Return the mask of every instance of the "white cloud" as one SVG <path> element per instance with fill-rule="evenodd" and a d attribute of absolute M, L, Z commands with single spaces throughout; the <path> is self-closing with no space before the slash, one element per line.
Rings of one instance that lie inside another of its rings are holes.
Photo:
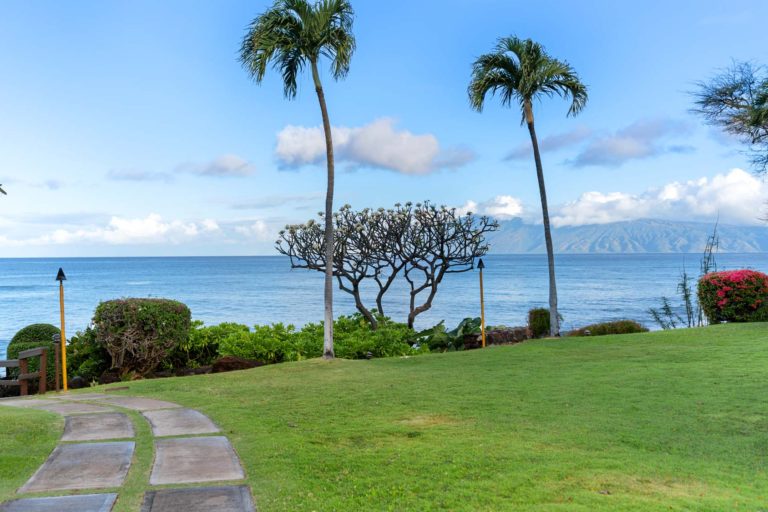
<path fill-rule="evenodd" d="M 252 223 L 245 225 L 237 226 L 233 229 L 238 233 L 248 238 L 254 238 L 260 241 L 265 241 L 270 240 L 274 237 L 266 222 L 262 220 L 257 220 Z"/>
<path fill-rule="evenodd" d="M 176 170 L 178 172 L 194 174 L 202 176 L 227 177 L 240 177 L 252 175 L 256 171 L 255 166 L 245 159 L 239 156 L 232 154 L 225 154 L 205 164 L 185 163 L 178 166 Z"/>
<path fill-rule="evenodd" d="M 550 152 L 555 151 L 578 144 L 589 138 L 592 132 L 587 126 L 580 126 L 570 131 L 544 137 L 539 142 L 539 147 L 541 152 Z M 526 139 L 526 142 L 520 144 L 511 152 L 505 158 L 505 160 L 510 160 L 529 159 L 533 157 L 531 141 Z"/>
<path fill-rule="evenodd" d="M 506 219 L 523 216 L 524 210 L 523 204 L 521 200 L 512 196 L 506 195 L 500 195 L 490 200 L 480 203 L 470 200 L 457 210 L 459 214 L 464 215 L 470 212 L 475 214 L 486 215 L 499 219 Z"/>
<path fill-rule="evenodd" d="M 219 231 L 219 226 L 215 221 L 208 219 L 198 222 L 175 220 L 166 221 L 159 215 L 154 213 L 142 218 L 136 218 L 112 217 L 106 227 L 92 226 L 75 229 L 57 229 L 49 233 L 32 238 L 20 239 L 11 239 L 3 237 L 1 241 L 5 245 L 16 247 L 50 245 L 61 245 L 85 243 L 90 244 L 124 245 L 131 244 L 154 244 L 161 243 L 178 244 L 195 239 L 203 234 Z"/>
<path fill-rule="evenodd" d="M 719 174 L 711 178 L 702 178 L 685 182 L 673 182 L 657 189 L 652 189 L 640 194 L 632 194 L 621 192 L 602 193 L 593 191 L 582 194 L 577 200 L 563 205 L 552 217 L 553 226 L 563 226 L 597 224 L 646 218 L 662 218 L 676 220 L 704 220 L 711 221 L 718 216 L 722 222 L 741 224 L 758 224 L 765 203 L 768 198 L 768 186 L 760 179 L 740 169 L 734 169 L 726 174 Z"/>
<path fill-rule="evenodd" d="M 647 158 L 667 153 L 681 153 L 690 151 L 694 148 L 684 145 L 670 145 L 666 144 L 667 139 L 685 135 L 690 132 L 690 126 L 686 123 L 670 119 L 657 119 L 655 120 L 640 120 L 612 134 L 595 138 L 577 155 L 572 164 L 577 167 L 586 166 L 600 166 L 617 167 L 630 160 Z"/>
<path fill-rule="evenodd" d="M 364 126 L 355 128 L 341 127 L 333 127 L 332 132 L 335 154 L 338 160 L 357 166 L 374 167 L 392 170 L 406 174 L 424 175 L 442 168 L 453 168 L 461 166 L 472 160 L 473 155 L 470 151 L 457 148 L 442 149 L 436 137 L 431 134 L 416 135 L 406 130 L 396 130 L 394 120 L 387 118 L 382 118 Z M 322 127 L 306 127 L 289 125 L 277 134 L 276 156 L 283 166 L 292 167 L 323 162 L 325 157 L 325 141 Z"/>

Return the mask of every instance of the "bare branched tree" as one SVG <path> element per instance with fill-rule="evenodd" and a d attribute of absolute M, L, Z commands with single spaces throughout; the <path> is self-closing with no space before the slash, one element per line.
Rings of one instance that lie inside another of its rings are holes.
<path fill-rule="evenodd" d="M 488 250 L 483 234 L 498 229 L 497 223 L 489 218 L 457 214 L 455 209 L 435 206 L 427 202 L 422 204 L 397 204 L 391 209 L 365 210 L 355 211 L 347 204 L 333 215 L 334 230 L 337 234 L 334 247 L 333 272 L 341 290 L 353 296 L 356 307 L 375 330 L 378 325 L 377 314 L 384 315 L 384 297 L 399 276 L 403 276 L 409 285 L 409 306 L 408 325 L 412 327 L 417 315 L 430 309 L 438 288 L 446 274 L 472 270 L 476 259 L 486 254 Z M 320 223 L 311 220 L 304 224 L 286 226 L 276 244 L 277 251 L 289 257 L 293 268 L 304 268 L 325 272 L 324 216 L 320 214 Z M 366 306 L 362 298 L 361 285 L 366 280 L 377 285 L 375 310 Z M 420 303 L 421 293 L 426 293 L 426 298 Z"/>

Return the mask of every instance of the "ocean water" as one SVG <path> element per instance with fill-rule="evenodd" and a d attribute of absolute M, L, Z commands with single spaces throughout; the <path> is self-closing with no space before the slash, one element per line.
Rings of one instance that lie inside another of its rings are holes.
<path fill-rule="evenodd" d="M 103 258 L 0 259 L 0 358 L 4 357 L 7 343 L 16 331 L 26 325 L 41 322 L 59 324 L 58 283 L 54 280 L 59 266 L 65 270 L 66 322 L 68 336 L 88 326 L 94 310 L 100 301 L 123 297 L 164 297 L 182 301 L 190 307 L 193 317 L 210 324 L 228 321 L 252 325 L 279 322 L 301 325 L 323 319 L 322 273 L 305 270 L 292 270 L 284 256 L 269 257 Z M 675 296 L 676 282 L 684 265 L 693 276 L 698 274 L 699 256 L 689 254 L 595 254 L 591 255 L 559 255 L 556 260 L 560 309 L 567 329 L 595 322 L 627 318 L 638 320 L 653 328 L 647 309 L 657 306 L 662 295 Z M 484 282 L 487 324 L 524 325 L 527 309 L 547 305 L 548 295 L 546 257 L 542 255 L 490 255 L 485 258 Z M 447 275 L 438 292 L 431 310 L 417 317 L 417 328 L 426 328 L 444 319 L 450 328 L 464 317 L 479 316 L 478 271 Z M 718 269 L 750 268 L 768 272 L 768 254 L 719 254 L 717 258 Z M 385 306 L 386 314 L 404 322 L 407 314 L 407 290 L 401 286 L 390 291 Z M 351 296 L 335 290 L 335 314 L 347 314 L 356 311 Z"/>

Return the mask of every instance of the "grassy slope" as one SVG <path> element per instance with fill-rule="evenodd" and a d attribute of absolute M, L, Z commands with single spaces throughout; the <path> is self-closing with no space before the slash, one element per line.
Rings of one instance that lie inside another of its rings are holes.
<path fill-rule="evenodd" d="M 225 374 L 130 383 L 130 394 L 164 398 L 204 411 L 223 427 L 243 460 L 260 511 L 292 510 L 513 510 L 517 511 L 668 510 L 761 510 L 768 501 L 768 400 L 768 323 L 610 337 L 538 341 L 510 347 L 401 359 L 326 362 L 317 360 Z M 142 485 L 133 485 L 123 504 L 138 502 Z M 0 446 L 9 442 L 0 430 Z"/>
<path fill-rule="evenodd" d="M 25 483 L 45 460 L 56 445 L 63 428 L 63 420 L 58 416 L 52 413 L 11 408 L 2 406 L 0 410 L 0 502 L 12 496 L 15 490 Z"/>

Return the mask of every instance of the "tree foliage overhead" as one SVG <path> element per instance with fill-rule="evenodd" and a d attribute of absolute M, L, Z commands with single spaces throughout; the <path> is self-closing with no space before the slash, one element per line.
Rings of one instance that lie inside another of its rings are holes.
<path fill-rule="evenodd" d="M 357 211 L 346 205 L 332 215 L 336 236 L 334 245 L 333 272 L 341 290 L 352 295 L 358 310 L 374 328 L 378 325 L 374 309 L 381 315 L 385 314 L 383 298 L 398 277 L 407 281 L 409 306 L 408 325 L 413 326 L 416 316 L 430 309 L 439 285 L 447 274 L 473 270 L 476 259 L 486 254 L 488 250 L 484 235 L 497 229 L 499 224 L 487 217 L 478 217 L 470 213 L 461 216 L 455 209 L 426 202 L 413 204 L 409 202 L 389 209 L 364 209 Z M 304 224 L 290 225 L 281 231 L 276 246 L 279 252 L 289 257 L 293 268 L 304 268 L 324 272 L 326 267 L 324 236 L 324 216 L 321 212 L 319 222 L 311 220 Z M 375 292 L 375 308 L 365 304 L 362 294 L 364 284 Z"/>
<path fill-rule="evenodd" d="M 317 65 L 321 56 L 330 59 L 332 73 L 335 79 L 344 78 L 349 70 L 352 55 L 355 49 L 355 39 L 351 31 L 355 13 L 347 0 L 322 0 L 314 3 L 306 0 L 279 0 L 267 11 L 252 22 L 243 40 L 240 52 L 240 60 L 257 83 L 262 81 L 271 62 L 274 69 L 280 73 L 283 79 L 285 97 L 293 99 L 297 92 L 297 77 L 305 67 Z"/>
<path fill-rule="evenodd" d="M 709 124 L 716 126 L 737 137 L 748 145 L 751 159 L 756 171 L 764 174 L 768 169 L 768 71 L 765 67 L 755 66 L 748 62 L 734 62 L 732 66 L 708 81 L 698 83 L 698 90 L 694 93 L 696 106 L 693 111 L 703 116 Z"/>
<path fill-rule="evenodd" d="M 514 36 L 499 39 L 493 52 L 479 56 L 473 65 L 472 77 L 468 90 L 471 107 L 482 112 L 487 94 L 499 95 L 504 106 L 518 105 L 523 113 L 522 121 L 526 122 L 526 109 L 531 107 L 533 101 L 542 97 L 558 96 L 572 99 L 567 115 L 576 115 L 585 107 L 588 98 L 587 90 L 570 64 L 551 57 L 541 45 L 529 39 L 524 40 Z"/>

